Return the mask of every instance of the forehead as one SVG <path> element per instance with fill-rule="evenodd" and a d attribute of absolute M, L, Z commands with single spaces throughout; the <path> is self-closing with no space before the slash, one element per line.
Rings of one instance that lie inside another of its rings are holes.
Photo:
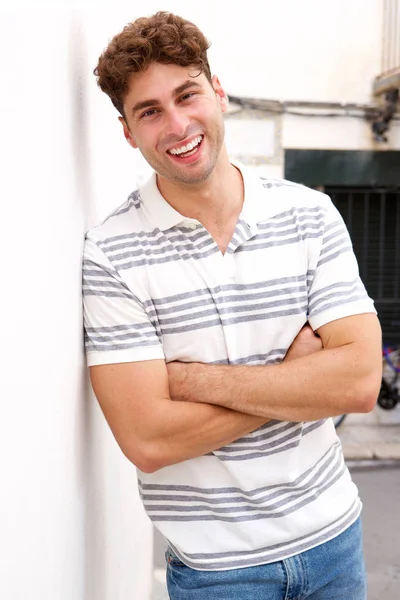
<path fill-rule="evenodd" d="M 192 81 L 196 84 L 205 87 L 208 83 L 207 77 L 202 73 L 200 73 L 198 67 L 192 66 L 184 67 L 173 64 L 163 64 L 155 62 L 150 64 L 146 70 L 140 73 L 135 73 L 131 75 L 129 82 L 129 89 L 125 99 L 125 103 L 130 105 L 137 102 L 144 101 L 148 99 L 161 99 L 170 96 L 174 93 L 174 90 L 180 86 L 186 81 Z"/>

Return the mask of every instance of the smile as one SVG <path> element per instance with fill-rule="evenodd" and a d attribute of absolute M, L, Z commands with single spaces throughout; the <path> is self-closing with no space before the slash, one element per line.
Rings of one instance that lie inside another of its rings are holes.
<path fill-rule="evenodd" d="M 196 153 L 201 142 L 203 138 L 203 135 L 200 135 L 195 138 L 188 144 L 184 146 L 166 151 L 175 156 L 184 157 L 182 158 L 188 157 Z"/>

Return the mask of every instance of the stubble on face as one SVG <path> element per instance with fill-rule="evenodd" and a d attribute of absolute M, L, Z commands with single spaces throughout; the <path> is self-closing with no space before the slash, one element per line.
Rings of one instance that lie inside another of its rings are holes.
<path fill-rule="evenodd" d="M 216 113 L 216 117 L 213 123 L 206 129 L 202 127 L 201 132 L 204 137 L 207 153 L 206 161 L 201 156 L 201 164 L 194 163 L 190 165 L 174 165 L 167 155 L 164 160 L 159 160 L 155 153 L 148 152 L 143 148 L 138 147 L 144 158 L 160 177 L 170 181 L 179 186 L 195 186 L 208 180 L 212 174 L 217 163 L 223 145 L 225 132 L 224 122 L 222 116 Z M 192 131 L 188 130 L 182 138 L 185 139 L 199 132 L 200 127 L 195 124 L 191 127 Z M 179 143 L 179 138 L 171 142 L 174 143 Z"/>
<path fill-rule="evenodd" d="M 225 130 L 222 118 L 220 122 L 215 122 L 212 127 L 206 130 L 202 129 L 202 135 L 204 135 L 205 144 L 207 145 L 207 156 L 205 161 L 202 156 L 202 164 L 198 166 L 195 162 L 191 165 L 174 165 L 166 155 L 165 161 L 157 160 L 153 154 L 141 151 L 145 159 L 159 176 L 179 185 L 195 186 L 208 180 L 214 170 L 220 154 L 224 139 Z M 189 137 L 190 133 L 184 137 Z"/>

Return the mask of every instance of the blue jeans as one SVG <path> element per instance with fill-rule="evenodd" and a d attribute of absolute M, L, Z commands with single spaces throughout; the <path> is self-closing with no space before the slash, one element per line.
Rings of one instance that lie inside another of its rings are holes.
<path fill-rule="evenodd" d="M 367 600 L 365 567 L 363 557 L 361 522 L 359 518 L 354 524 L 336 538 L 305 552 L 281 561 L 259 566 L 223 571 L 202 571 L 194 570 L 183 564 L 169 548 L 166 553 L 167 567 L 167 586 L 171 600 L 300 600 L 304 599 L 315 600 Z"/>

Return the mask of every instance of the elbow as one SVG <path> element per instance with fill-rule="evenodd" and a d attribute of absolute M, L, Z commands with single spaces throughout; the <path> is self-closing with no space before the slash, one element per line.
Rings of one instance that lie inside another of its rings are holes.
<path fill-rule="evenodd" d="M 142 472 L 147 474 L 151 474 L 157 471 L 162 467 L 150 461 L 146 460 L 143 461 L 138 464 L 136 464 L 136 467 Z"/>
<path fill-rule="evenodd" d="M 371 412 L 376 405 L 379 396 L 381 385 L 381 376 L 378 381 L 374 384 L 370 386 L 366 395 L 364 403 L 365 405 L 365 412 Z"/>
<path fill-rule="evenodd" d="M 164 461 L 161 460 L 160 452 L 157 452 L 155 448 L 151 445 L 146 443 L 143 443 L 133 448 L 129 447 L 121 448 L 124 454 L 142 473 L 150 474 L 155 472 L 167 465 L 164 456 Z"/>
<path fill-rule="evenodd" d="M 144 456 L 142 461 L 136 465 L 139 470 L 147 474 L 154 473 L 162 468 L 167 465 L 162 463 L 160 460 L 156 460 L 154 456 Z"/>
<path fill-rule="evenodd" d="M 374 408 L 378 398 L 381 382 L 381 377 L 374 376 L 376 377 L 368 377 L 357 385 L 353 391 L 352 396 L 352 402 L 353 406 L 349 412 L 362 413 L 370 413 Z"/>
<path fill-rule="evenodd" d="M 359 396 L 356 408 L 353 412 L 363 413 L 367 413 L 371 412 L 374 408 L 378 397 L 378 393 L 375 394 L 371 393 L 365 393 Z"/>

